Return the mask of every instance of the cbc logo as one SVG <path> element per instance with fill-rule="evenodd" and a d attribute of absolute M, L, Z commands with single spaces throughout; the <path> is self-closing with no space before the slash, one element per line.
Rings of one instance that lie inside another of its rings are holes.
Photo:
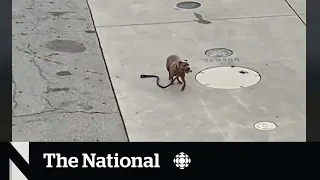
<path fill-rule="evenodd" d="M 179 152 L 181 153 L 177 154 L 173 160 L 174 164 L 175 162 L 176 167 L 181 168 L 179 169 L 184 169 L 189 166 L 189 165 L 191 162 L 191 160 L 188 155 L 183 152 Z"/>

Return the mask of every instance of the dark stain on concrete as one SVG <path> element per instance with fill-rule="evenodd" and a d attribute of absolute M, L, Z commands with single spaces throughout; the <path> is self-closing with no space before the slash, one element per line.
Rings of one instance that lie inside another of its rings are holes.
<path fill-rule="evenodd" d="M 88 80 L 91 79 L 87 77 L 85 78 L 84 79 L 84 80 Z"/>
<path fill-rule="evenodd" d="M 242 74 L 247 74 L 249 72 L 245 71 L 241 70 L 241 71 L 238 72 Z"/>
<path fill-rule="evenodd" d="M 27 35 L 27 33 L 21 33 L 21 35 Z"/>
<path fill-rule="evenodd" d="M 64 52 L 75 53 L 83 52 L 87 49 L 86 48 L 82 43 L 75 42 L 77 41 L 67 40 L 62 40 L 56 39 L 58 40 L 51 41 L 46 44 L 46 48 L 52 49 L 52 50 Z"/>
<path fill-rule="evenodd" d="M 98 74 L 98 72 L 86 70 L 86 72 L 93 73 L 94 74 Z"/>
<path fill-rule="evenodd" d="M 198 19 L 197 22 L 203 24 L 209 24 L 212 22 L 203 19 L 202 15 L 198 14 L 199 13 L 194 13 L 195 17 Z"/>
<path fill-rule="evenodd" d="M 48 55 L 45 55 L 45 57 L 49 57 L 57 55 L 59 55 L 59 53 L 52 53 Z"/>
<path fill-rule="evenodd" d="M 70 88 L 65 87 L 63 88 L 48 88 L 47 94 L 48 93 L 52 92 L 56 92 L 65 91 L 66 92 L 70 90 Z"/>
<path fill-rule="evenodd" d="M 50 12 L 48 13 L 55 17 L 57 17 L 70 13 L 74 13 L 76 12 L 65 11 L 63 12 Z"/>
<path fill-rule="evenodd" d="M 24 50 L 23 52 L 28 54 L 32 54 L 28 51 Z"/>
<path fill-rule="evenodd" d="M 56 75 L 61 76 L 67 76 L 72 75 L 70 71 L 60 71 L 56 73 Z"/>
<path fill-rule="evenodd" d="M 93 30 L 87 30 L 84 32 L 89 33 L 95 33 L 95 31 Z"/>

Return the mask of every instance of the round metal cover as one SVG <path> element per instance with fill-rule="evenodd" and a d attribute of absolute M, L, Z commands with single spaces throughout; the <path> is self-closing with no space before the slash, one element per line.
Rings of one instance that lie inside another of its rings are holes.
<path fill-rule="evenodd" d="M 191 1 L 183 1 L 185 2 L 181 2 L 177 4 L 177 7 L 183 9 L 194 9 L 200 7 L 201 5 L 200 3 Z"/>
<path fill-rule="evenodd" d="M 230 49 L 222 48 L 212 48 L 214 49 L 210 49 L 205 52 L 206 55 L 210 57 L 219 57 L 219 58 L 223 57 L 227 57 L 232 55 L 233 53 Z"/>
<path fill-rule="evenodd" d="M 226 66 L 224 67 L 214 67 L 205 69 L 197 73 L 195 78 L 197 82 L 205 86 L 218 89 L 235 89 L 248 87 L 256 84 L 260 81 L 261 77 L 256 71 L 249 69 L 241 67 L 230 66 Z"/>
<path fill-rule="evenodd" d="M 263 131 L 267 131 L 275 129 L 277 127 L 275 123 L 271 122 L 263 121 L 265 122 L 259 122 L 254 124 L 254 127 L 259 130 Z"/>

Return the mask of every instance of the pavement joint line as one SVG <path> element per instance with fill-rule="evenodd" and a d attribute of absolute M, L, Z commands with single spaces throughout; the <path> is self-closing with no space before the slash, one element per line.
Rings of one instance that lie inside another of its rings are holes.
<path fill-rule="evenodd" d="M 55 109 L 50 109 L 52 110 L 48 110 L 35 113 L 29 114 L 18 115 L 12 116 L 12 118 L 25 117 L 33 116 L 37 115 L 41 115 L 46 113 L 50 113 L 67 114 L 73 114 L 77 113 L 90 114 L 115 114 L 119 112 L 92 112 L 88 111 L 90 112 L 84 111 L 66 111 Z"/>
<path fill-rule="evenodd" d="M 101 28 L 116 27 L 133 26 L 153 25 L 158 25 L 171 24 L 188 23 L 194 23 L 198 21 L 196 20 L 190 20 L 186 21 L 179 21 L 165 22 L 147 23 L 143 23 L 129 24 L 115 25 L 111 25 L 95 26 L 95 28 Z M 209 21 L 214 21 L 231 20 L 237 20 L 254 19 L 270 18 L 283 17 L 293 17 L 297 15 L 295 14 L 287 14 L 283 15 L 277 15 L 261 16 L 243 17 L 226 18 L 206 19 Z M 301 14 L 299 15 L 303 15 L 305 14 Z"/>
<path fill-rule="evenodd" d="M 129 143 L 130 141 L 126 125 L 125 124 L 124 120 L 118 100 L 117 95 L 116 95 L 114 86 L 112 82 L 110 72 L 107 65 L 103 51 L 103 49 L 101 43 L 100 38 L 97 32 L 97 27 L 94 20 L 91 8 L 89 3 L 88 0 L 86 0 L 86 2 L 89 12 L 91 20 L 93 24 L 93 27 L 95 31 L 95 35 L 96 35 L 98 41 L 99 47 L 104 63 L 108 76 L 109 81 L 111 86 L 112 91 L 114 95 L 117 106 L 118 111 L 121 118 L 121 121 L 124 128 L 126 138 Z"/>
<path fill-rule="evenodd" d="M 306 24 L 295 10 L 287 0 L 285 0 L 288 5 L 291 9 L 296 15 L 297 17 L 298 15 L 298 17 L 305 26 L 306 26 Z M 304 14 L 299 14 L 302 15 L 306 15 Z"/>

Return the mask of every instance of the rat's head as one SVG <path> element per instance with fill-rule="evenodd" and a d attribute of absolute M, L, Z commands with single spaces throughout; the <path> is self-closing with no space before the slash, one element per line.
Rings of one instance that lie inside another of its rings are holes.
<path fill-rule="evenodd" d="M 190 68 L 190 64 L 189 66 L 188 60 L 183 61 L 179 62 L 179 69 L 185 73 L 193 72 L 192 71 Z"/>

